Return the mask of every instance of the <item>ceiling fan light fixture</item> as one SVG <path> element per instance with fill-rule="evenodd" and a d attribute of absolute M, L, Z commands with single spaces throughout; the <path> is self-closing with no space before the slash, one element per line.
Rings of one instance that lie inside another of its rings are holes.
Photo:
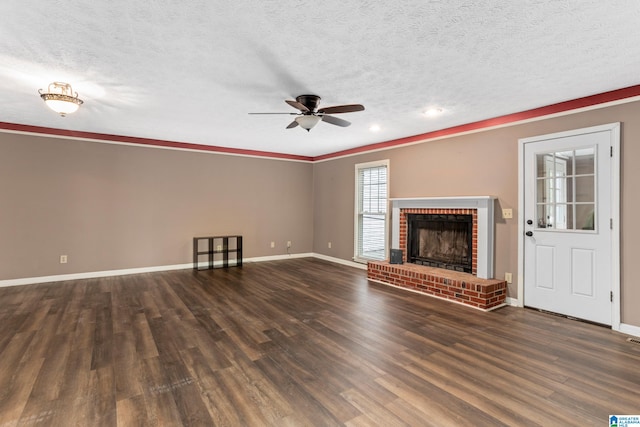
<path fill-rule="evenodd" d="M 64 117 L 68 114 L 75 113 L 83 102 L 78 96 L 77 92 L 74 92 L 70 84 L 62 82 L 54 82 L 48 85 L 47 92 L 43 92 L 43 89 L 39 89 L 38 91 L 45 104 L 51 109 Z"/>
<path fill-rule="evenodd" d="M 322 118 L 316 115 L 302 115 L 300 116 L 295 118 L 295 120 L 302 128 L 307 130 L 308 131 L 314 127 L 321 119 Z"/>
<path fill-rule="evenodd" d="M 320 109 L 316 109 L 321 98 L 316 95 L 299 95 L 295 100 L 285 100 L 286 103 L 299 111 L 296 113 L 271 113 L 267 112 L 261 113 L 248 113 L 251 114 L 283 114 L 296 116 L 292 122 L 285 129 L 291 129 L 299 126 L 308 131 L 322 121 L 335 126 L 343 127 L 347 127 L 351 124 L 350 122 L 335 116 L 332 114 L 338 114 L 362 111 L 366 108 L 360 104 L 339 105 Z"/>

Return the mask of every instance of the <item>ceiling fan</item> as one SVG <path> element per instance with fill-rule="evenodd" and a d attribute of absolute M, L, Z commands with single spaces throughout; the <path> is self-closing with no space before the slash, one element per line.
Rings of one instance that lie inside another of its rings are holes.
<path fill-rule="evenodd" d="M 365 109 L 363 105 L 357 104 L 342 105 L 323 108 L 316 110 L 321 99 L 318 95 L 301 95 L 296 97 L 295 101 L 289 99 L 284 101 L 301 112 L 295 113 L 248 113 L 251 114 L 285 114 L 298 116 L 285 128 L 290 129 L 299 126 L 309 131 L 320 121 L 324 121 L 337 126 L 346 127 L 350 125 L 350 122 L 329 114 L 334 114 L 361 111 Z"/>

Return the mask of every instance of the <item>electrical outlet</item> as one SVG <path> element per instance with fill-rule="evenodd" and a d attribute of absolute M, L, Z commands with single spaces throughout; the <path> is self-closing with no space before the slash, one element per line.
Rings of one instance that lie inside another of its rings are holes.
<path fill-rule="evenodd" d="M 507 283 L 510 284 L 512 283 L 512 273 L 508 272 L 505 272 L 504 278 Z"/>
<path fill-rule="evenodd" d="M 332 242 L 328 242 L 328 248 L 331 249 L 332 247 Z"/>
<path fill-rule="evenodd" d="M 60 258 L 60 263 L 62 264 L 66 264 L 68 261 L 68 256 L 66 255 L 61 255 Z"/>
<path fill-rule="evenodd" d="M 217 245 L 217 249 L 215 250 L 219 251 L 222 251 L 222 245 Z"/>
<path fill-rule="evenodd" d="M 270 244 L 271 249 L 272 248 L 275 248 L 275 243 L 273 240 Z"/>
<path fill-rule="evenodd" d="M 291 241 L 287 241 L 287 248 L 291 248 L 292 244 L 292 243 Z"/>
<path fill-rule="evenodd" d="M 512 219 L 513 217 L 513 210 L 511 209 L 503 209 L 502 212 L 502 218 L 505 219 Z"/>

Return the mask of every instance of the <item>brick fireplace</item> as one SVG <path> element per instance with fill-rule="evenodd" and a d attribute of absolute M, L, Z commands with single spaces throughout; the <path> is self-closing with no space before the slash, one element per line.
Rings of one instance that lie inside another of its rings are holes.
<path fill-rule="evenodd" d="M 400 208 L 399 233 L 399 247 L 402 251 L 404 262 L 410 262 L 408 252 L 408 217 L 414 215 L 426 215 L 441 216 L 445 217 L 450 216 L 470 216 L 472 221 L 471 244 L 471 274 L 477 275 L 477 240 L 478 236 L 477 209 L 446 209 L 424 208 Z"/>
<path fill-rule="evenodd" d="M 403 255 L 404 264 L 391 264 L 385 261 L 368 262 L 368 279 L 460 303 L 484 310 L 489 310 L 504 305 L 506 296 L 506 282 L 493 279 L 493 227 L 494 223 L 493 212 L 494 198 L 490 196 L 474 197 L 392 199 L 392 233 L 391 248 L 400 249 Z M 473 223 L 471 234 L 471 273 L 407 263 L 408 215 L 470 215 Z"/>

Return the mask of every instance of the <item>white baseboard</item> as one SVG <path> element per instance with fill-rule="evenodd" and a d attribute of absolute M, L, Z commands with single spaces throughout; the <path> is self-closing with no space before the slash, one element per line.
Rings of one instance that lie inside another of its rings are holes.
<path fill-rule="evenodd" d="M 192 263 L 184 264 L 146 267 L 125 269 L 77 273 L 47 276 L 43 276 L 17 279 L 0 280 L 0 287 L 14 286 L 43 283 L 95 278 L 113 276 L 165 271 L 184 269 L 188 269 L 193 267 Z"/>
<path fill-rule="evenodd" d="M 291 254 L 279 255 L 259 257 L 249 258 L 243 259 L 243 263 L 247 263 L 262 262 L 280 260 L 298 258 L 305 258 L 312 257 L 314 253 L 302 253 L 298 254 Z"/>
<path fill-rule="evenodd" d="M 517 298 L 506 297 L 505 299 L 505 303 L 510 306 L 517 307 L 519 306 Z"/>
<path fill-rule="evenodd" d="M 57 275 L 22 278 L 16 279 L 0 280 L 0 287 L 17 286 L 32 284 L 67 281 L 72 280 L 87 279 L 104 277 L 167 271 L 193 268 L 193 263 L 182 264 L 144 267 L 112 270 L 87 272 Z M 304 254 L 296 254 L 249 258 L 243 259 L 243 263 L 248 263 L 297 258 L 311 257 L 315 255 L 309 252 Z M 222 265 L 222 261 L 217 261 L 213 264 L 217 266 Z"/>
<path fill-rule="evenodd" d="M 638 337 L 640 337 L 640 327 L 632 325 L 621 323 L 619 328 L 618 331 L 622 333 Z"/>
<path fill-rule="evenodd" d="M 320 259 L 340 264 L 360 269 L 367 270 L 367 264 L 359 263 L 352 261 L 346 260 L 325 255 L 316 253 L 311 254 L 311 256 Z"/>
<path fill-rule="evenodd" d="M 145 267 L 100 271 L 54 275 L 14 279 L 0 280 L 0 287 L 17 286 L 33 284 L 56 282 L 104 277 L 167 271 L 194 268 L 192 263 Z M 300 253 L 298 254 L 288 254 L 249 258 L 243 259 L 243 263 L 265 262 L 268 261 L 313 257 L 366 270 L 366 265 L 314 253 Z M 216 267 L 222 265 L 222 260 L 217 260 L 214 264 Z"/>

